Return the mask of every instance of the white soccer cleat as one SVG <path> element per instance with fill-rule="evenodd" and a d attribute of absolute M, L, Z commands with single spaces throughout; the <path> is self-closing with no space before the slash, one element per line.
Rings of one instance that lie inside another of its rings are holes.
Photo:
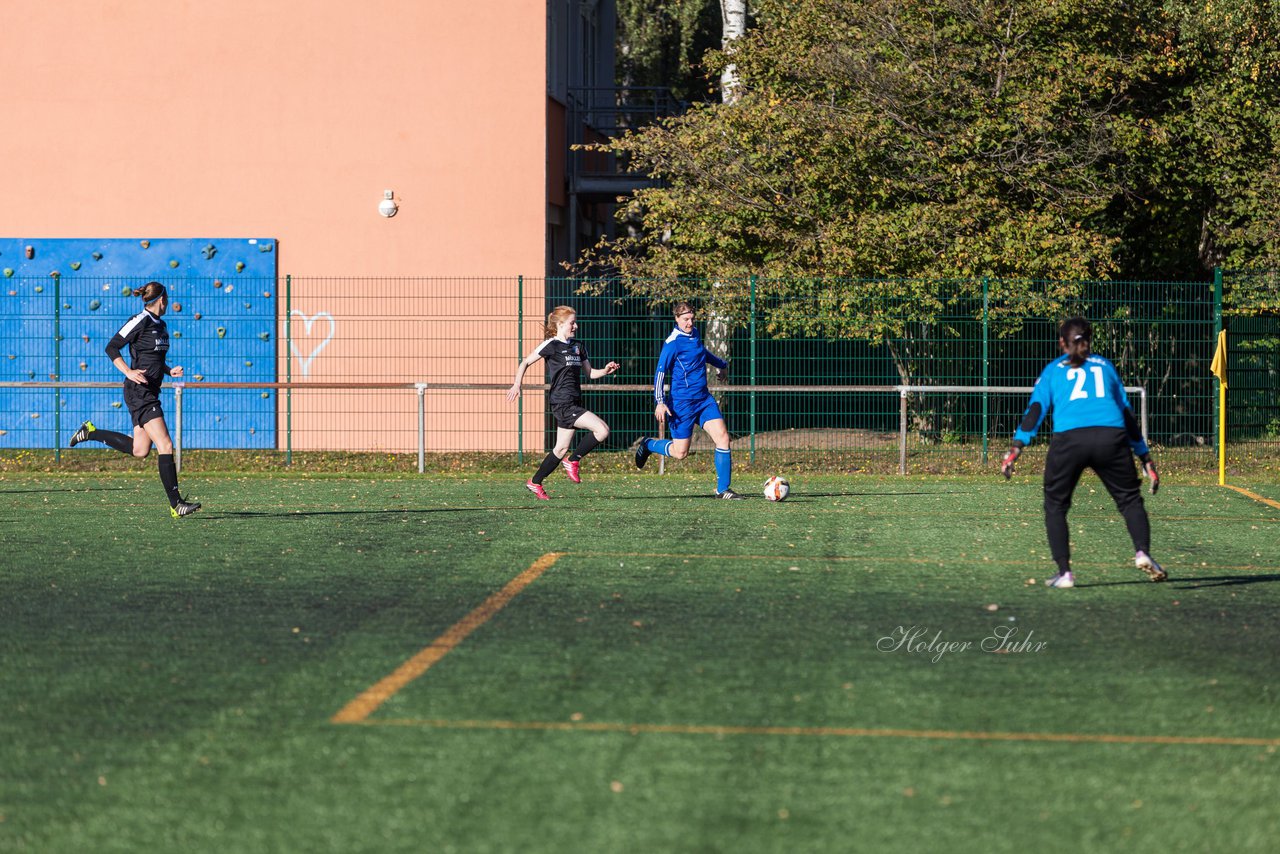
<path fill-rule="evenodd" d="M 1072 572 L 1068 571 L 1067 572 L 1059 573 L 1046 580 L 1046 586 L 1057 589 L 1068 589 L 1074 587 L 1074 577 Z"/>
<path fill-rule="evenodd" d="M 1135 564 L 1138 569 L 1146 574 L 1152 582 L 1164 582 L 1167 578 L 1167 572 L 1144 551 L 1138 551 L 1135 556 Z"/>

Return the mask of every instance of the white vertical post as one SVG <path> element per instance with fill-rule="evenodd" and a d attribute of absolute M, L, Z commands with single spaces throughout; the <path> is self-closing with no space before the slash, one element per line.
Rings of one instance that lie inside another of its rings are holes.
<path fill-rule="evenodd" d="M 416 383 L 415 385 L 418 401 L 418 473 L 423 474 L 425 467 L 425 391 L 427 387 L 427 383 Z"/>
<path fill-rule="evenodd" d="M 899 386 L 900 401 L 899 414 L 900 418 L 899 429 L 899 475 L 906 475 L 907 471 L 906 463 L 907 449 L 907 414 L 908 410 L 907 387 Z"/>
<path fill-rule="evenodd" d="M 180 382 L 174 384 L 175 404 L 174 462 L 177 473 L 181 474 L 182 460 L 182 437 L 183 415 L 183 392 L 185 383 Z"/>

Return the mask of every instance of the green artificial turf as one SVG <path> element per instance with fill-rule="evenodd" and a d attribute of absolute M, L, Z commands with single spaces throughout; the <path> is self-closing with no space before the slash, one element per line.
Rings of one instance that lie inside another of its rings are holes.
<path fill-rule="evenodd" d="M 1280 756 L 1280 510 L 1229 489 L 1168 483 L 1149 503 L 1155 553 L 1172 577 L 1158 586 L 1136 571 L 1123 524 L 1100 485 L 1083 482 L 1071 515 L 1078 588 L 1053 591 L 1035 478 L 793 476 L 791 499 L 771 505 L 741 476 L 744 503 L 712 500 L 708 473 L 593 474 L 587 461 L 581 486 L 551 477 L 552 502 L 536 502 L 516 475 L 235 476 L 187 474 L 182 486 L 206 506 L 190 519 L 170 520 L 154 470 L 104 474 L 2 474 L 0 489 L 0 851 L 461 851 L 1273 851 L 1280 827 L 1274 803 Z M 333 723 L 334 714 L 450 633 L 435 662 L 352 723 Z M 500 607 L 482 604 L 551 552 L 555 562 Z M 1241 484 L 1275 501 L 1275 484 Z"/>

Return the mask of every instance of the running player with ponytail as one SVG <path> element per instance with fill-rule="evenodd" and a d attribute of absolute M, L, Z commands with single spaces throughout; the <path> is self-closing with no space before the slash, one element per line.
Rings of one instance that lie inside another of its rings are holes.
<path fill-rule="evenodd" d="M 153 281 L 131 292 L 141 298 L 145 308 L 125 323 L 105 347 L 106 353 L 116 368 L 124 374 L 124 399 L 134 424 L 132 436 L 113 431 L 99 429 L 90 421 L 85 421 L 69 441 L 71 447 L 87 441 L 101 442 L 118 451 L 145 459 L 154 443 L 158 453 L 159 475 L 175 518 L 188 516 L 201 508 L 200 503 L 187 501 L 180 496 L 173 447 L 159 399 L 160 389 L 165 376 L 183 377 L 183 367 L 168 365 L 166 360 L 169 346 L 169 335 L 163 317 L 168 307 L 167 291 L 161 283 Z M 131 362 L 126 364 L 120 350 L 127 345 L 130 349 Z"/>
<path fill-rule="evenodd" d="M 1155 582 L 1165 581 L 1167 573 L 1150 555 L 1150 526 L 1132 456 L 1137 454 L 1150 481 L 1150 492 L 1155 495 L 1160 481 L 1143 434 L 1129 403 L 1118 372 L 1109 360 L 1091 353 L 1092 326 L 1083 317 L 1073 317 L 1061 323 L 1058 343 L 1064 355 L 1049 363 L 1041 373 L 1008 453 L 1002 460 L 1002 474 L 1008 479 L 1023 448 L 1031 443 L 1048 412 L 1053 411 L 1054 431 L 1045 462 L 1044 479 L 1045 523 L 1050 549 L 1059 572 L 1045 583 L 1059 589 L 1074 587 L 1067 520 L 1074 490 L 1085 468 L 1091 468 L 1099 476 L 1123 517 L 1135 550 L 1135 566 Z"/>
<path fill-rule="evenodd" d="M 516 401 L 522 391 L 522 381 L 526 370 L 540 359 L 546 359 L 546 378 L 549 386 L 548 401 L 557 425 L 557 438 L 554 448 L 545 458 L 525 487 L 540 500 L 550 500 L 542 481 L 561 465 L 572 482 L 580 482 L 580 460 L 609 437 L 609 427 L 601 418 L 585 408 L 581 386 L 581 377 L 583 370 L 593 380 L 615 373 L 621 366 L 616 362 L 609 362 L 602 368 L 593 368 L 589 361 L 586 345 L 574 339 L 578 328 L 575 309 L 563 305 L 555 308 L 548 316 L 544 331 L 547 336 L 517 367 L 513 384 L 505 395 L 508 402 Z M 567 454 L 576 429 L 589 431 L 581 440 L 571 457 Z"/>

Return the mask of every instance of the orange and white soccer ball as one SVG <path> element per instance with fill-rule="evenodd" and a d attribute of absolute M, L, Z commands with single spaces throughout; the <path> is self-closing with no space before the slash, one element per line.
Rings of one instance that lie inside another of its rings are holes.
<path fill-rule="evenodd" d="M 771 476 L 765 483 L 763 493 L 767 500 L 779 502 L 785 500 L 789 493 L 789 483 L 785 478 L 778 476 Z"/>

